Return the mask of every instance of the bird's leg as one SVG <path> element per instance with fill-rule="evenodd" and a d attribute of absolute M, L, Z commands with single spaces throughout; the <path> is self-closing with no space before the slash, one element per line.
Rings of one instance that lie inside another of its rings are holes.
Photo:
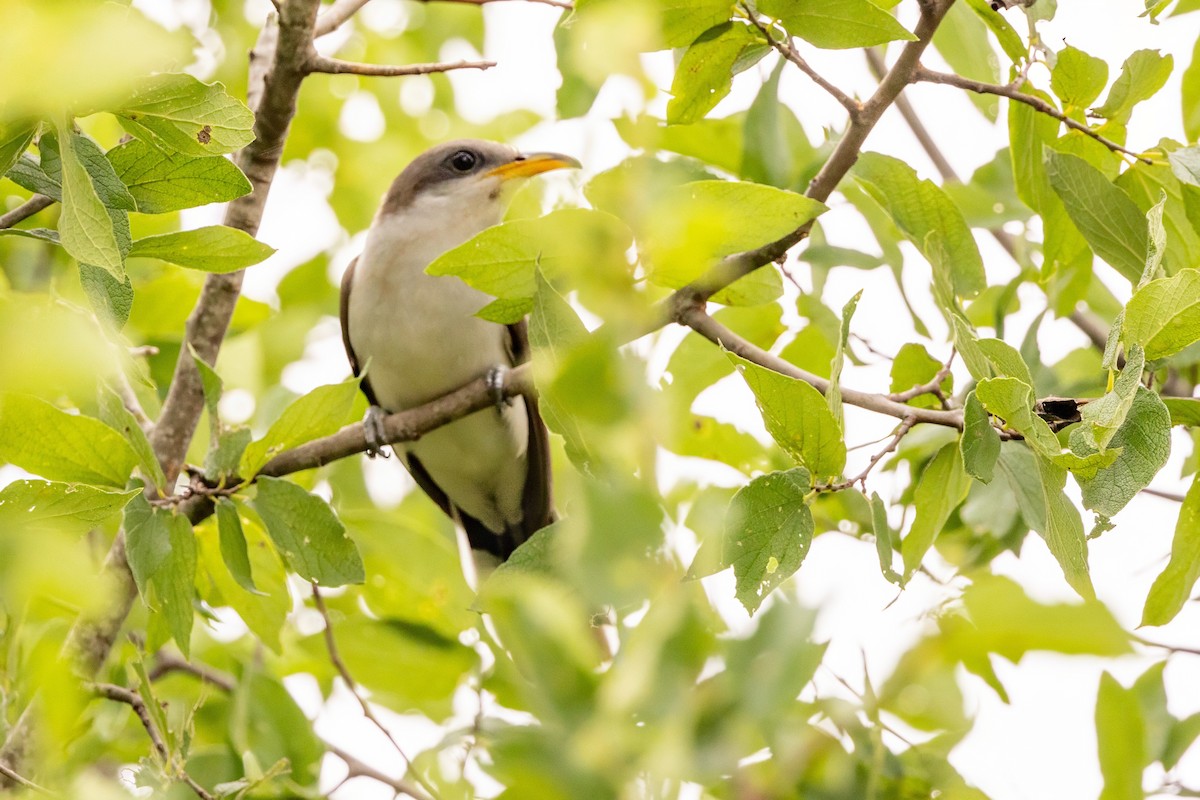
<path fill-rule="evenodd" d="M 367 444 L 366 454 L 371 458 L 380 457 L 388 458 L 388 454 L 383 451 L 383 447 L 387 444 L 385 439 L 384 420 L 386 413 L 380 406 L 371 404 L 364 419 L 364 432 Z"/>
<path fill-rule="evenodd" d="M 510 370 L 507 366 L 497 364 L 490 368 L 486 376 L 486 383 L 495 405 L 498 411 L 502 411 L 511 404 L 511 399 L 505 395 L 505 377 Z"/>

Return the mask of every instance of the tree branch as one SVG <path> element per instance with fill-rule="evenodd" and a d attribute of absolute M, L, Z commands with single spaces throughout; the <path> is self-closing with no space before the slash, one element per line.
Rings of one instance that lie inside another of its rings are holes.
<path fill-rule="evenodd" d="M 0 764 L 0 776 L 2 776 L 14 784 L 31 790 L 38 793 L 50 796 L 54 796 L 53 792 L 25 778 L 10 768 Z"/>
<path fill-rule="evenodd" d="M 31 198 L 16 208 L 0 216 L 0 229 L 10 228 L 22 221 L 55 203 L 53 199 L 45 195 L 34 194 Z"/>
<path fill-rule="evenodd" d="M 1070 118 L 1049 103 L 1034 95 L 1021 92 L 1012 86 L 983 83 L 954 74 L 935 71 L 918 65 L 913 75 L 913 81 L 926 82 L 952 86 L 981 94 L 990 94 L 1003 97 L 1029 106 L 1041 113 L 1054 118 L 1063 124 L 1094 139 L 1113 151 L 1127 155 L 1150 165 L 1152 160 L 1141 154 L 1130 150 L 1096 132 L 1088 126 Z"/>
<path fill-rule="evenodd" d="M 333 32 L 360 10 L 370 0 L 336 0 L 331 6 L 319 15 L 314 26 L 313 39 L 319 38 Z"/>
<path fill-rule="evenodd" d="M 152 719 L 141 695 L 137 692 L 114 684 L 97 683 L 92 685 L 93 691 L 100 697 L 129 705 L 143 726 L 155 750 L 165 765 L 171 765 L 170 752 Z M 192 789 L 201 800 L 216 800 L 213 796 L 189 775 L 183 768 L 179 766 L 177 777 Z"/>
<path fill-rule="evenodd" d="M 276 40 L 272 26 L 265 28 L 259 43 L 278 42 L 270 50 L 270 67 L 266 69 L 261 90 L 255 85 L 261 62 L 252 60 L 250 93 L 254 98 L 256 140 L 238 152 L 237 164 L 252 182 L 253 192 L 229 203 L 224 223 L 253 235 L 257 232 L 269 189 L 283 151 L 283 146 L 295 109 L 306 57 L 311 46 L 319 0 L 289 0 L 283 7 Z M 170 486 L 174 484 L 204 405 L 199 375 L 188 351 L 193 348 L 207 363 L 214 363 L 239 295 L 243 272 L 207 275 L 200 297 L 188 320 L 184 342 L 159 420 L 150 438 Z M 76 661 L 78 673 L 90 679 L 103 665 L 138 593 L 126 560 L 124 532 L 118 532 L 101 571 L 113 587 L 112 605 L 98 615 L 78 618 L 67 637 L 67 650 Z M 18 773 L 28 757 L 35 716 L 31 705 L 21 714 L 0 751 L 0 764 Z M 267 55 L 255 52 L 254 59 Z M 0 789 L 8 782 L 0 779 Z"/>
<path fill-rule="evenodd" d="M 866 493 L 866 479 L 878 463 L 889 454 L 895 451 L 901 441 L 912 429 L 917 421 L 911 416 L 902 420 L 885 448 L 872 456 L 867 465 L 859 474 L 849 479 L 822 487 L 814 487 L 819 491 L 825 491 L 834 492 L 852 488 L 856 483 L 860 485 L 864 494 Z"/>
<path fill-rule="evenodd" d="M 814 70 L 800 54 L 794 44 L 794 40 L 789 36 L 782 40 L 776 39 L 768 26 L 758 19 L 757 14 L 743 2 L 741 7 L 749 20 L 762 34 L 771 46 L 784 58 L 795 65 L 815 83 L 829 94 L 846 109 L 852 119 L 862 112 L 862 104 L 848 95 Z"/>
<path fill-rule="evenodd" d="M 324 636 L 330 660 L 349 690 L 358 702 L 365 718 L 371 722 L 384 734 L 406 765 L 407 770 L 420 785 L 422 791 L 415 793 L 408 791 L 411 796 L 424 800 L 436 797 L 436 792 L 413 766 L 412 762 L 390 731 L 376 716 L 368 703 L 362 696 L 356 682 L 350 673 L 338 650 L 329 614 L 317 584 L 313 582 L 312 586 L 314 603 L 325 623 Z"/>
<path fill-rule="evenodd" d="M 351 74 L 387 77 L 431 74 L 463 69 L 486 70 L 496 66 L 496 61 L 465 61 L 402 65 L 380 65 L 347 61 L 326 57 L 313 52 L 307 62 L 307 69 L 310 73 Z"/>
<path fill-rule="evenodd" d="M 828 380 L 800 368 L 760 348 L 727 329 L 712 317 L 699 305 L 695 305 L 680 315 L 678 321 L 711 341 L 736 354 L 759 365 L 810 384 L 823 394 L 831 384 Z M 963 419 L 961 410 L 945 410 L 917 408 L 898 402 L 883 394 L 869 393 L 841 387 L 842 398 L 845 403 L 904 420 L 912 419 L 912 424 L 927 423 L 962 429 Z"/>
<path fill-rule="evenodd" d="M 827 200 L 854 164 L 868 136 L 884 113 L 911 81 L 922 55 L 954 0 L 921 0 L 922 15 L 914 31 L 916 39 L 905 44 L 899 56 L 872 96 L 862 104 L 861 112 L 853 118 L 828 159 L 810 184 L 805 196 L 823 202 Z M 697 280 L 678 290 L 659 304 L 644 326 L 634 333 L 635 337 L 648 334 L 681 317 L 691 307 L 704 302 L 716 292 L 757 269 L 784 257 L 792 247 L 807 237 L 814 223 L 810 221 L 780 239 L 757 248 L 726 257 Z"/>
<path fill-rule="evenodd" d="M 570 10 L 574 8 L 573 4 L 567 0 L 521 0 L 526 3 L 545 5 L 566 10 Z M 480 6 L 496 2 L 504 2 L 507 0 L 417 0 L 417 2 L 425 3 L 438 2 L 444 2 L 468 4 Z"/>

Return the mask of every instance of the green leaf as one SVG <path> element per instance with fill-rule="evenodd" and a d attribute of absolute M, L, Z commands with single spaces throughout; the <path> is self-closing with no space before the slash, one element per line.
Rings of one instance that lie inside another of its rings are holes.
<path fill-rule="evenodd" d="M 689 124 L 700 120 L 729 93 L 734 75 L 750 67 L 770 51 L 770 46 L 764 42 L 758 32 L 747 24 L 729 22 L 709 29 L 689 46 L 678 63 L 671 88 L 672 98 L 667 105 L 667 122 L 673 124 Z"/>
<path fill-rule="evenodd" d="M 1109 446 L 1110 450 L 1119 450 L 1119 455 L 1112 464 L 1101 469 L 1092 477 L 1076 475 L 1082 491 L 1084 505 L 1108 518 L 1114 516 L 1139 492 L 1147 486 L 1166 463 L 1170 453 L 1170 413 L 1156 393 L 1137 385 L 1134 397 L 1121 426 L 1112 437 Z M 1084 428 L 1077 428 L 1071 435 L 1072 450 L 1085 455 L 1090 452 Z"/>
<path fill-rule="evenodd" d="M 993 33 L 996 37 L 1005 53 L 1014 64 L 1022 63 L 1027 57 L 1027 47 L 1022 38 L 1008 21 L 991 7 L 990 0 L 967 0 L 968 5 Z"/>
<path fill-rule="evenodd" d="M 1198 38 L 1193 50 L 1191 62 L 1183 73 L 1181 90 L 1182 114 L 1185 134 L 1189 142 L 1195 142 L 1200 139 L 1200 38 Z"/>
<path fill-rule="evenodd" d="M 490 304 L 479 315 L 496 322 L 511 323 L 519 320 L 530 310 L 529 301 L 537 292 L 536 272 L 538 268 L 550 276 L 575 274 L 585 265 L 600 275 L 628 273 L 625 253 L 632 244 L 632 233 L 620 219 L 606 212 L 587 209 L 562 209 L 536 219 L 516 220 L 488 228 L 463 244 L 443 254 L 426 268 L 426 273 L 435 276 L 456 276 L 472 287 L 502 301 L 522 301 Z"/>
<path fill-rule="evenodd" d="M 953 512 L 965 498 L 972 482 L 964 468 L 958 445 L 954 442 L 943 446 L 922 473 L 918 480 L 914 494 L 915 518 L 911 529 L 901 542 L 901 552 L 904 564 L 904 580 L 910 579 Z"/>
<path fill-rule="evenodd" d="M 1002 445 L 998 463 L 1017 498 L 1017 504 L 1025 523 L 1042 537 L 1063 571 L 1068 583 L 1085 599 L 1094 598 L 1087 562 L 1087 543 L 1080 513 L 1063 492 L 1067 471 L 1017 443 Z"/>
<path fill-rule="evenodd" d="M 249 444 L 242 455 L 239 471 L 242 478 L 248 480 L 276 455 L 285 450 L 335 432 L 348 422 L 359 388 L 359 379 L 355 378 L 343 382 L 319 387 L 291 403 L 271 426 L 263 437 Z"/>
<path fill-rule="evenodd" d="M 1063 50 L 1059 51 L 1051 76 L 1051 88 L 1065 106 L 1084 108 L 1093 103 L 1107 84 L 1108 76 L 1108 64 L 1102 59 L 1094 57 L 1068 44 Z"/>
<path fill-rule="evenodd" d="M 80 283 L 93 309 L 99 318 L 110 322 L 119 330 L 125 325 L 132 309 L 134 294 L 130 278 L 125 275 L 123 283 L 106 270 L 89 264 L 79 263 Z"/>
<path fill-rule="evenodd" d="M 1154 360 L 1171 356 L 1200 339 L 1200 270 L 1184 270 L 1171 277 L 1152 281 L 1136 291 L 1127 305 L 1121 333 L 1127 347 L 1137 344 L 1144 346 L 1146 360 Z"/>
<path fill-rule="evenodd" d="M 257 669 L 248 669 L 238 682 L 225 718 L 229 726 L 229 746 L 243 755 L 244 764 L 277 765 L 267 769 L 266 773 L 282 770 L 290 785 L 315 789 L 321 761 L 326 751 L 324 744 L 318 739 L 311 722 L 280 680 Z M 237 791 L 237 782 L 216 787 L 222 797 L 231 798 L 252 796 L 258 792 Z M 262 774 L 247 768 L 247 778 L 262 778 Z"/>
<path fill-rule="evenodd" d="M 1162 759 L 1163 767 L 1168 770 L 1173 770 L 1181 759 L 1200 736 L 1200 713 L 1194 713 L 1185 718 L 1175 721 L 1170 730 Z"/>
<path fill-rule="evenodd" d="M 1047 151 L 1046 170 L 1053 189 L 1062 201 L 1069 216 L 1097 255 L 1134 284 L 1138 282 L 1144 269 L 1147 250 L 1148 228 L 1145 216 L 1124 191 L 1110 182 L 1100 171 L 1078 156 Z"/>
<path fill-rule="evenodd" d="M 14 166 L 10 169 L 6 176 L 16 184 L 30 191 L 48 196 L 53 199 L 61 201 L 62 196 L 61 175 L 61 164 L 57 157 L 53 163 L 60 168 L 56 176 L 51 176 L 43 168 L 42 164 L 25 154 L 21 156 Z M 46 143 L 53 140 L 53 135 L 49 133 L 44 133 L 39 144 L 46 146 Z M 45 156 L 43 150 L 43 161 Z"/>
<path fill-rule="evenodd" d="M 839 476 L 845 465 L 846 449 L 841 432 L 822 394 L 808 383 L 781 374 L 760 366 L 731 353 L 726 354 L 752 390 L 768 431 L 779 445 L 799 464 L 805 467 L 818 479 Z"/>
<path fill-rule="evenodd" d="M 232 501 L 223 497 L 217 499 L 216 506 L 220 551 L 225 564 L 233 578 L 240 587 L 251 593 L 259 593 L 254 583 L 246 540 L 238 510 Z"/>
<path fill-rule="evenodd" d="M 38 128 L 37 123 L 27 122 L 0 123 L 0 176 L 6 175 L 18 161 L 32 142 Z"/>
<path fill-rule="evenodd" d="M 843 49 L 873 46 L 893 41 L 911 41 L 917 38 L 899 24 L 893 16 L 867 0 L 807 0 L 801 4 L 790 0 L 759 0 L 757 7 L 762 13 L 779 19 L 789 33 L 798 36 L 817 47 L 825 49 Z"/>
<path fill-rule="evenodd" d="M 59 133 L 68 145 L 62 150 L 62 208 L 58 229 L 62 245 L 72 257 L 83 263 L 93 264 L 108 271 L 119 280 L 124 278 L 123 259 L 112 221 L 79 155 L 79 150 L 76 146 L 80 138 L 64 128 Z"/>
<path fill-rule="evenodd" d="M 81 534 L 106 521 L 121 510 L 141 490 L 135 489 L 125 492 L 113 492 L 85 485 L 29 480 L 17 480 L 0 489 L 0 530 L 8 531 L 15 530 L 33 531 L 52 530 Z"/>
<path fill-rule="evenodd" d="M 1121 73 L 1113 84 L 1103 105 L 1093 111 L 1094 115 L 1122 124 L 1129 121 L 1134 107 L 1139 103 L 1150 98 L 1165 84 L 1173 68 L 1173 56 L 1161 56 L 1157 50 L 1140 50 L 1135 52 L 1124 62 Z"/>
<path fill-rule="evenodd" d="M 1030 651 L 1047 651 L 1070 655 L 1122 656 L 1132 652 L 1129 637 L 1105 605 L 1093 599 L 1075 604 L 1044 604 L 1031 599 L 1015 581 L 1004 576 L 979 576 L 963 594 L 963 604 L 971 624 L 954 630 L 953 643 L 960 650 L 978 653 L 995 653 L 1017 664 Z"/>
<path fill-rule="evenodd" d="M 281 650 L 280 633 L 292 608 L 292 601 L 287 585 L 288 577 L 284 564 L 261 526 L 243 513 L 238 513 L 256 591 L 249 592 L 235 580 L 220 550 L 219 518 L 201 524 L 196 530 L 203 572 L 209 582 L 201 582 L 201 590 L 210 606 L 227 605 L 233 609 L 259 640 L 278 654 Z M 243 511 L 235 502 L 235 512 Z"/>
<path fill-rule="evenodd" d="M 260 477 L 257 483 L 257 496 L 251 504 L 262 519 L 272 540 L 291 569 L 301 577 L 327 587 L 363 582 L 365 576 L 361 559 L 355 544 L 325 501 L 288 480 Z"/>
<path fill-rule="evenodd" d="M 1030 387 L 1035 384 L 1029 368 L 1019 351 L 1000 339 L 988 338 L 977 340 L 978 348 L 987 359 L 996 374 L 1003 377 L 1011 377 Z"/>
<path fill-rule="evenodd" d="M 661 8 L 662 18 L 663 42 L 667 47 L 685 47 L 710 28 L 728 21 L 732 15 L 734 4 L 732 0 L 653 0 Z"/>
<path fill-rule="evenodd" d="M 162 74 L 149 79 L 126 101 L 118 108 L 113 110 L 130 133 L 167 152 L 193 156 L 209 156 L 230 153 L 253 141 L 254 115 L 244 104 L 227 94 L 222 83 L 204 84 L 187 74 Z"/>
<path fill-rule="evenodd" d="M 72 132 L 70 132 L 70 144 L 79 160 L 86 170 L 102 203 L 109 208 L 126 211 L 136 211 L 135 201 L 129 190 L 117 175 L 112 165 L 98 145 L 91 138 Z"/>
<path fill-rule="evenodd" d="M 894 543 L 896 537 L 887 520 L 887 506 L 882 500 L 877 493 L 873 493 L 869 501 L 871 510 L 872 532 L 874 539 L 882 573 L 885 579 L 894 584 L 902 584 L 902 578 L 894 569 L 893 565 L 895 548 Z"/>
<path fill-rule="evenodd" d="M 972 477 L 985 484 L 990 483 L 994 475 L 995 464 L 1000 455 L 1001 443 L 998 433 L 992 425 L 990 418 L 973 391 L 967 397 L 964 406 L 964 428 L 960 443 L 960 450 L 965 470 Z"/>
<path fill-rule="evenodd" d="M 944 366 L 930 355 L 923 345 L 913 342 L 908 342 L 901 346 L 892 362 L 890 392 L 901 393 L 926 384 L 933 380 Z M 935 396 L 926 394 L 915 397 L 908 401 L 908 405 L 923 408 L 941 408 L 940 403 Z M 953 376 L 948 373 L 939 386 L 947 395 L 953 392 Z"/>
<path fill-rule="evenodd" d="M 840 335 L 834 357 L 831 362 L 830 375 L 830 382 L 826 392 L 826 398 L 839 430 L 844 430 L 844 419 L 841 393 L 840 380 L 846 350 L 848 346 L 849 330 L 851 320 L 862 294 L 861 289 L 844 306 L 842 312 Z"/>
<path fill-rule="evenodd" d="M 1093 449 L 1102 450 L 1106 448 L 1125 421 L 1134 401 L 1145 365 L 1144 352 L 1140 345 L 1134 344 L 1130 348 L 1125 365 L 1115 381 L 1112 390 L 1100 398 L 1083 406 L 1081 410 L 1081 418 L 1085 424 L 1081 434 Z"/>
<path fill-rule="evenodd" d="M 1194 146 L 1173 151 L 1168 154 L 1168 160 L 1173 173 L 1177 179 L 1183 183 L 1195 186 L 1200 186 L 1200 146 Z"/>
<path fill-rule="evenodd" d="M 973 13 L 966 3 L 953 3 L 934 33 L 932 44 L 955 73 L 963 77 L 989 84 L 1001 83 L 1000 66 L 988 36 L 988 30 L 981 19 Z M 969 93 L 970 100 L 993 123 L 997 118 L 999 105 L 997 96 Z"/>
<path fill-rule="evenodd" d="M 124 488 L 138 462 L 136 455 L 120 434 L 98 420 L 80 415 L 69 414 L 38 398 L 17 394 L 0 394 L 0 459 L 51 480 Z"/>
<path fill-rule="evenodd" d="M 1143 800 L 1142 777 L 1144 762 L 1145 722 L 1136 696 L 1133 691 L 1123 688 L 1107 670 L 1101 676 L 1096 705 L 1095 718 L 1100 767 L 1105 782 L 1099 800 Z"/>
<path fill-rule="evenodd" d="M 129 256 L 155 258 L 181 266 L 213 273 L 227 273 L 246 268 L 262 261 L 274 253 L 274 249 L 251 236 L 243 231 L 222 225 L 215 225 L 194 229 L 147 237 L 134 241 Z"/>
<path fill-rule="evenodd" d="M 916 246 L 933 266 L 935 283 L 942 291 L 966 298 L 973 297 L 986 286 L 986 278 L 978 247 L 961 213 L 944 191 L 931 181 L 919 179 L 912 168 L 898 159 L 876 153 L 862 153 L 851 173 L 862 187 L 887 211 L 896 225 Z"/>
<path fill-rule="evenodd" d="M 800 194 L 754 183 L 731 181 L 695 181 L 670 189 L 644 220 L 645 232 L 639 237 L 645 253 L 650 280 L 659 285 L 678 288 L 696 279 L 720 257 L 753 249 L 787 236 L 825 212 L 827 207 Z M 762 270 L 775 269 L 769 265 Z"/>
<path fill-rule="evenodd" d="M 140 493 L 125 508 L 126 552 L 130 568 L 144 602 L 151 608 L 162 614 L 170 632 L 185 657 L 189 654 L 193 615 L 194 586 L 197 561 L 196 540 L 188 518 L 164 509 L 152 508 Z"/>
<path fill-rule="evenodd" d="M 1010 377 L 984 379 L 979 382 L 975 391 L 977 398 L 990 413 L 1004 420 L 1008 427 L 1021 433 L 1033 448 L 1048 458 L 1060 454 L 1062 449 L 1057 439 L 1045 421 L 1033 413 L 1034 395 L 1032 388 L 1021 380 Z"/>
<path fill-rule="evenodd" d="M 757 477 L 735 494 L 726 515 L 724 564 L 733 566 L 736 579 L 736 597 L 752 615 L 759 607 L 765 597 L 798 569 L 809 549 L 814 529 L 812 514 L 804 499 L 811 488 L 811 476 L 806 469 L 798 468 L 782 472 L 775 472 Z"/>
<path fill-rule="evenodd" d="M 167 494 L 166 478 L 152 446 L 138 421 L 113 390 L 106 387 L 100 393 L 100 418 L 107 425 L 122 434 L 126 441 L 137 456 L 138 465 L 160 494 Z"/>
<path fill-rule="evenodd" d="M 1200 426 L 1200 399 L 1188 398 L 1163 397 L 1162 399 L 1170 414 L 1172 425 L 1195 426 Z"/>
<path fill-rule="evenodd" d="M 108 151 L 107 156 L 116 173 L 136 202 L 136 210 L 142 213 L 165 213 L 212 203 L 229 201 L 252 191 L 251 183 L 232 161 L 222 157 L 191 157 L 163 151 L 135 138 Z"/>

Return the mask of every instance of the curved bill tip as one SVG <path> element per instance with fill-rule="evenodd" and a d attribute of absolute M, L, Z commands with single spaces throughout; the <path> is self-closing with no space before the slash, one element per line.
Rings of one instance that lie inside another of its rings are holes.
<path fill-rule="evenodd" d="M 531 177 L 549 171 L 567 168 L 581 168 L 581 163 L 576 159 L 567 155 L 549 152 L 537 152 L 539 153 L 522 154 L 512 161 L 495 168 L 486 174 L 506 179 Z"/>

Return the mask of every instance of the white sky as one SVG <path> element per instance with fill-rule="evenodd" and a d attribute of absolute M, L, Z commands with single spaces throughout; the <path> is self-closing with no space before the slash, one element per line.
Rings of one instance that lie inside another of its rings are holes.
<path fill-rule="evenodd" d="M 1014 666 L 998 661 L 997 670 L 1013 700 L 1007 707 L 980 681 L 964 673 L 961 681 L 977 719 L 973 732 L 952 756 L 952 762 L 972 782 L 996 800 L 1096 797 L 1101 789 L 1092 716 L 1099 673 L 1108 668 L 1126 685 L 1155 659 L 1130 657 L 1116 661 L 1037 654 Z M 819 536 L 790 589 L 805 603 L 820 609 L 817 636 L 832 642 L 815 687 L 821 694 L 845 694 L 834 674 L 861 688 L 864 658 L 876 686 L 886 678 L 899 655 L 932 626 L 927 614 L 955 591 L 918 576 L 901 596 L 880 577 L 873 545 L 837 535 Z M 1056 49 L 1065 41 L 1109 62 L 1114 79 L 1121 63 L 1136 48 L 1157 48 L 1175 55 L 1175 71 L 1166 88 L 1139 108 L 1129 131 L 1131 148 L 1151 147 L 1163 134 L 1183 140 L 1178 81 L 1200 31 L 1200 13 L 1154 26 L 1137 16 L 1144 6 L 1139 0 L 1060 0 L 1057 19 L 1042 28 L 1044 41 Z M 559 12 L 547 6 L 513 2 L 484 6 L 488 27 L 483 56 L 500 63 L 492 71 L 454 73 L 460 111 L 474 119 L 526 107 L 553 118 L 555 61 L 549 35 Z M 260 236 L 281 252 L 247 275 L 246 293 L 268 301 L 280 276 L 322 249 L 338 248 L 333 267 L 340 271 L 362 241 L 347 241 L 325 199 L 337 186 L 328 169 L 312 161 L 286 165 L 273 190 Z M 1165 562 L 1179 505 L 1142 495 L 1116 518 L 1117 528 L 1091 544 L 1090 563 L 1098 594 L 1128 629 L 1136 627 L 1149 585 Z M 920 85 L 907 92 L 952 164 L 965 178 L 1006 143 L 1004 112 L 994 127 L 954 88 Z M 640 90 L 612 80 L 587 119 L 540 125 L 515 143 L 522 147 L 568 151 L 584 160 L 582 180 L 619 162 L 627 152 L 606 119 L 641 109 Z M 857 290 L 865 289 L 852 329 L 885 352 L 916 336 L 884 269 L 869 273 L 846 269 L 836 272 L 826 288 L 826 303 L 837 309 Z M 1041 540 L 1031 533 L 1021 557 L 1001 556 L 994 571 L 1017 578 L 1037 600 L 1076 600 Z M 395 756 L 350 703 L 334 701 L 321 710 L 317 729 L 386 772 Z M 290 387 L 300 392 L 348 373 L 335 323 L 314 330 L 305 362 L 284 376 Z M 823 127 L 843 125 L 842 109 L 795 71 L 787 71 L 781 94 L 797 113 L 812 138 L 819 139 Z M 866 148 L 896 155 L 914 165 L 922 177 L 938 177 L 898 115 L 892 112 L 874 130 Z M 811 64 L 845 89 L 866 96 L 875 85 L 858 54 L 805 50 Z M 1200 709 L 1200 660 L 1175 655 L 1167 670 L 1171 711 L 1179 717 Z M 702 398 L 705 410 L 761 433 L 761 424 L 745 389 L 732 382 Z M 1200 609 L 1191 603 L 1169 627 L 1139 632 L 1153 640 L 1185 644 L 1200 641 Z M 1068 322 L 1046 322 L 1038 339 L 1051 362 L 1085 341 Z M 927 266 L 916 256 L 906 268 L 906 283 L 926 322 L 939 322 L 928 294 Z M 895 422 L 847 407 L 851 445 L 885 436 Z M 718 116 L 747 107 L 773 57 L 735 81 L 733 93 L 715 111 Z M 736 631 L 750 625 L 734 598 L 731 574 L 710 578 L 709 591 Z M 831 242 L 852 245 L 862 241 L 863 224 L 836 209 L 821 220 Z M 192 10 L 173 19 L 203 22 L 202 0 L 145 0 L 136 4 L 169 22 L 180 7 Z M 363 136 L 378 135 L 378 110 L 357 100 L 341 122 Z M 988 237 L 978 238 L 993 284 L 1016 274 L 1010 260 Z M 401 25 L 407 4 L 399 0 L 372 0 L 366 21 L 378 26 Z M 435 743 L 438 733 L 427 725 L 395 718 L 397 734 L 415 751 Z M 887 385 L 887 365 L 846 369 L 846 384 L 871 391 Z M 1181 439 L 1155 486 L 1182 492 L 1179 469 L 1188 445 Z M 391 797 L 388 790 L 359 778 L 339 794 L 361 800 Z M 293 679 L 288 684 L 309 713 L 319 712 L 319 696 L 309 680 Z M 653 77 L 665 91 L 672 72 L 669 52 L 644 59 Z M 1192 754 L 1176 773 L 1187 786 L 1200 787 L 1200 754 Z M 408 79 L 412 87 L 398 90 L 403 102 L 421 105 L 422 79 Z M 1008 338 L 1016 343 L 1039 307 L 1016 316 Z M 446 44 L 443 58 L 476 57 L 460 40 Z M 887 476 L 877 472 L 870 483 L 885 499 L 896 493 Z M 189 214 L 189 225 L 219 221 L 219 208 Z M 857 471 L 874 449 L 853 451 L 847 472 Z M 949 347 L 937 339 L 929 346 L 934 356 L 946 356 Z M 260 14 L 267 0 L 248 0 L 247 9 Z M 1006 13 L 1018 30 L 1025 30 L 1021 13 Z M 1147 788 L 1157 787 L 1161 776 L 1147 773 Z M 661 117 L 666 94 L 650 105 Z M 1031 77 L 1045 85 L 1045 70 L 1035 69 Z M 933 572 L 950 575 L 931 555 Z M 1036 304 L 1039 293 L 1031 290 L 1023 299 Z M 574 178 L 550 177 L 565 187 Z M 691 468 L 676 458 L 666 463 Z"/>

